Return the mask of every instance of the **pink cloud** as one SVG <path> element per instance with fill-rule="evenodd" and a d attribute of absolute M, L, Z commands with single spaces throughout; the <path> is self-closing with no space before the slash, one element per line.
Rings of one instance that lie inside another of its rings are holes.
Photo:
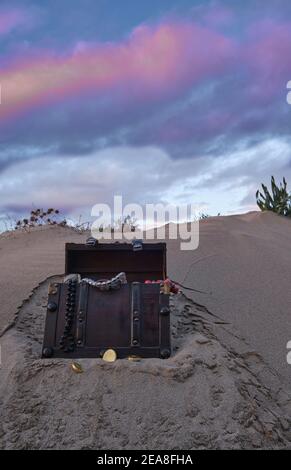
<path fill-rule="evenodd" d="M 13 9 L 4 11 L 0 12 L 0 35 L 8 34 L 9 33 L 14 29 L 20 25 L 23 24 L 27 23 L 29 17 L 25 11 L 18 9 Z"/>
<path fill-rule="evenodd" d="M 102 93 L 106 90 L 119 89 L 128 100 L 136 99 L 140 102 L 183 92 L 200 81 L 215 76 L 224 70 L 235 55 L 235 44 L 223 35 L 191 23 L 174 22 L 166 24 L 162 24 L 155 28 L 144 26 L 137 28 L 127 40 L 121 43 L 109 43 L 77 47 L 68 57 L 61 57 L 49 52 L 44 52 L 39 56 L 18 61 L 1 71 L 2 99 L 0 110 L 0 117 L 5 118 L 42 103 L 58 101 L 68 97 L 90 91 Z"/>

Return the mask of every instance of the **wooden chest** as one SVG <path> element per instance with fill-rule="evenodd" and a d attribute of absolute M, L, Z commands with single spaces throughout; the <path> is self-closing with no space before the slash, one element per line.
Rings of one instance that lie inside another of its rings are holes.
<path fill-rule="evenodd" d="M 42 356 L 47 357 L 81 358 L 88 357 L 102 357 L 106 350 L 114 349 L 119 359 L 130 356 L 167 358 L 171 355 L 169 294 L 162 292 L 159 283 L 146 283 L 144 282 L 166 279 L 166 243 L 142 243 L 137 251 L 131 243 L 100 243 L 94 246 L 89 246 L 78 244 L 66 244 L 66 275 L 79 273 L 79 281 L 72 280 L 50 286 Z M 87 281 L 109 280 L 121 272 L 125 273 L 127 281 L 117 289 L 101 290 Z"/>

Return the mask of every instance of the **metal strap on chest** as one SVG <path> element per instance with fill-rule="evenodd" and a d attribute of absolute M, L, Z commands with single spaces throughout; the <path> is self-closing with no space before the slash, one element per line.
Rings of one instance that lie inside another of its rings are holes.
<path fill-rule="evenodd" d="M 132 346 L 138 346 L 140 343 L 140 330 L 141 308 L 141 284 L 138 282 L 133 282 L 131 287 L 132 291 L 131 300 L 131 342 Z"/>
<path fill-rule="evenodd" d="M 86 314 L 87 310 L 88 294 L 88 285 L 85 283 L 80 283 L 79 288 L 79 302 L 78 307 L 77 318 L 76 333 L 77 347 L 81 347 L 84 346 L 85 336 Z"/>

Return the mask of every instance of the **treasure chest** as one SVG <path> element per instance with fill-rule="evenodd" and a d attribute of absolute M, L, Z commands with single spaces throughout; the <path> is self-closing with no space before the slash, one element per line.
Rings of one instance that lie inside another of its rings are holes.
<path fill-rule="evenodd" d="M 109 349 L 113 349 L 119 359 L 131 356 L 168 358 L 171 354 L 170 339 L 170 321 L 169 294 L 162 286 L 162 280 L 166 278 L 166 243 L 143 243 L 138 241 L 134 243 L 95 243 L 91 245 L 66 243 L 65 270 L 64 282 L 50 285 L 49 290 L 42 357 L 71 358 L 100 358 Z"/>

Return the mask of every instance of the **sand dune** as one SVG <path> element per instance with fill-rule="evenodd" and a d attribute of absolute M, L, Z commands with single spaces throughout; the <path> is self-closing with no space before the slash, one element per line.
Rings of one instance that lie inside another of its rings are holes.
<path fill-rule="evenodd" d="M 29 297 L 33 289 L 41 282 L 50 276 L 63 273 L 65 260 L 64 246 L 65 242 L 83 243 L 86 239 L 86 234 L 81 235 L 69 228 L 49 226 L 34 229 L 29 232 L 7 232 L 0 235 L 0 265 L 1 269 L 0 278 L 0 303 L 1 307 L 0 322 L 0 332 L 12 321 L 23 301 Z"/>
<path fill-rule="evenodd" d="M 70 367 L 71 361 L 58 359 L 40 360 L 48 284 L 47 280 L 37 288 L 29 301 L 25 302 L 20 311 L 16 325 L 1 338 L 3 366 L 0 370 L 0 448 L 5 449 L 200 449 L 289 448 L 291 440 L 290 426 L 291 398 L 282 388 L 276 373 L 267 368 L 263 360 L 231 331 L 224 330 L 222 340 L 222 325 L 216 324 L 206 311 L 185 298 L 183 293 L 171 299 L 172 337 L 173 355 L 169 360 L 147 359 L 136 362 L 121 360 L 108 364 L 99 359 L 84 359 L 79 361 L 83 367 L 83 374 L 75 374 Z"/>
<path fill-rule="evenodd" d="M 270 365 L 280 372 L 290 387 L 291 385 L 291 370 L 286 361 L 286 344 L 291 338 L 290 308 L 291 304 L 291 220 L 269 213 L 252 212 L 242 215 L 209 218 L 200 222 L 200 247 L 194 251 L 180 251 L 180 240 L 168 240 L 168 273 L 170 277 L 190 287 L 205 291 L 210 294 L 193 293 L 186 291 L 188 296 L 228 322 L 235 325 L 240 333 L 260 352 Z M 68 228 L 49 227 L 27 233 L 4 234 L 0 236 L 0 302 L 1 306 L 0 331 L 13 319 L 18 308 L 36 286 L 49 276 L 64 273 L 64 241 L 84 242 L 88 234 L 79 234 Z"/>
<path fill-rule="evenodd" d="M 241 335 L 245 337 L 255 349 L 259 351 L 270 365 L 280 372 L 289 387 L 291 386 L 291 369 L 286 360 L 286 344 L 291 338 L 291 286 L 291 220 L 269 213 L 254 212 L 243 215 L 213 218 L 203 221 L 200 225 L 200 242 L 198 251 L 180 253 L 176 242 L 168 242 L 169 259 L 169 274 L 186 285 L 211 293 L 207 295 L 188 292 L 191 298 L 204 305 L 211 311 L 237 327 Z"/>
<path fill-rule="evenodd" d="M 179 248 L 180 240 L 168 240 L 168 275 L 188 287 L 204 290 L 206 294 L 187 291 L 172 299 L 172 331 L 174 354 L 169 360 L 144 360 L 139 363 L 119 361 L 110 366 L 99 360 L 83 360 L 84 373 L 76 376 L 69 367 L 70 360 L 39 360 L 43 333 L 48 279 L 64 272 L 64 245 L 65 241 L 84 242 L 87 236 L 67 228 L 51 227 L 35 230 L 29 233 L 7 233 L 0 236 L 0 297 L 1 305 L 0 326 L 3 332 L 10 322 L 16 323 L 1 336 L 2 366 L 0 370 L 0 447 L 5 448 L 157 448 L 164 449 L 197 448 L 289 448 L 291 444 L 290 425 L 291 421 L 290 368 L 286 360 L 286 342 L 291 339 L 290 311 L 291 299 L 290 285 L 291 221 L 269 213 L 251 213 L 230 217 L 217 217 L 202 221 L 200 225 L 200 244 L 198 250 L 182 252 Z"/>

